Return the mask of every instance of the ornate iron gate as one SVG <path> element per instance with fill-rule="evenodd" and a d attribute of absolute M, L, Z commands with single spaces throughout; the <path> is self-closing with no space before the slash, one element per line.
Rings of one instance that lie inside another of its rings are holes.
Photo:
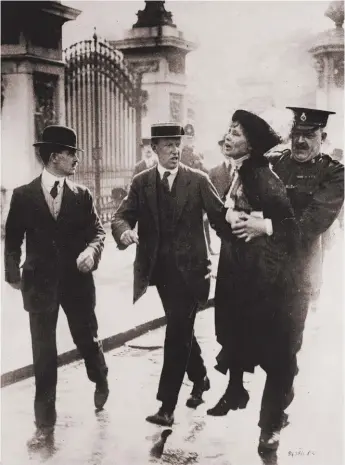
<path fill-rule="evenodd" d="M 64 51 L 65 65 L 65 86 L 66 120 L 67 124 L 75 129 L 78 135 L 79 145 L 86 151 L 80 155 L 80 160 L 75 179 L 89 188 L 95 197 L 97 209 L 103 221 L 109 220 L 120 192 L 124 192 L 129 184 L 135 163 L 140 157 L 141 123 L 141 79 L 140 75 L 133 74 L 124 61 L 122 53 L 101 40 L 94 33 L 93 40 L 86 40 L 75 44 Z"/>

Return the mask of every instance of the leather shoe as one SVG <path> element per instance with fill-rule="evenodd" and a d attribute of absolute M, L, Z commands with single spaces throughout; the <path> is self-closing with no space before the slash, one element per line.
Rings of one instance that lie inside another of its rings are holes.
<path fill-rule="evenodd" d="M 47 442 L 52 436 L 54 432 L 54 426 L 45 426 L 41 427 L 38 427 L 35 432 L 32 438 L 27 442 L 27 446 L 30 448 L 41 447 L 39 446 L 44 446 Z"/>
<path fill-rule="evenodd" d="M 108 398 L 109 394 L 109 389 L 107 380 L 106 379 L 101 382 L 97 383 L 94 395 L 94 403 L 95 407 L 99 410 L 103 408 Z"/>
<path fill-rule="evenodd" d="M 158 412 L 156 414 L 148 416 L 146 419 L 148 422 L 162 426 L 172 426 L 172 425 L 174 421 L 174 416 L 172 412 L 171 413 L 162 408 L 160 408 Z"/>
<path fill-rule="evenodd" d="M 192 388 L 191 395 L 186 402 L 186 406 L 191 408 L 195 408 L 204 402 L 202 398 L 203 392 L 208 391 L 210 388 L 210 383 L 209 379 L 206 375 L 201 381 L 202 382 L 198 382 L 194 383 L 193 390 Z"/>
<path fill-rule="evenodd" d="M 259 440 L 259 448 L 265 449 L 268 450 L 277 450 L 279 446 L 280 438 L 280 430 L 272 431 L 266 431 L 262 429 L 261 432 Z"/>
<path fill-rule="evenodd" d="M 225 416 L 230 410 L 245 409 L 249 400 L 249 395 L 247 390 L 243 387 L 239 388 L 234 388 L 230 387 L 213 408 L 207 410 L 207 414 L 213 416 Z"/>

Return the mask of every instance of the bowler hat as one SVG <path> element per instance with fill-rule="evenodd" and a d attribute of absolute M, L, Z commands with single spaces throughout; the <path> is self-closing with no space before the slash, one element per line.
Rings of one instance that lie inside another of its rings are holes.
<path fill-rule="evenodd" d="M 301 107 L 285 107 L 288 109 L 292 110 L 294 114 L 294 127 L 299 126 L 306 127 L 324 128 L 327 124 L 328 118 L 330 114 L 335 114 L 335 112 L 316 109 L 313 109 Z"/>
<path fill-rule="evenodd" d="M 263 154 L 275 146 L 281 143 L 282 139 L 265 120 L 255 114 L 245 110 L 236 110 L 232 117 L 232 121 L 240 123 L 243 128 L 248 141 L 250 144 L 254 153 L 259 154 Z"/>
<path fill-rule="evenodd" d="M 51 125 L 44 128 L 42 135 L 42 141 L 32 144 L 35 146 L 50 145 L 68 148 L 80 151 L 84 151 L 77 147 L 77 136 L 75 131 L 71 128 L 65 126 L 59 125 Z"/>
<path fill-rule="evenodd" d="M 155 124 L 151 126 L 151 138 L 171 138 L 180 137 L 184 135 L 184 130 L 182 126 L 178 124 L 174 123 L 165 123 L 163 124 Z"/>

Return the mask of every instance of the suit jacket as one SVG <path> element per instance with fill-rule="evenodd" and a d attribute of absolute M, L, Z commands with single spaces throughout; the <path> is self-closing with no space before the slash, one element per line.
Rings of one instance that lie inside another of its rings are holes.
<path fill-rule="evenodd" d="M 230 180 L 230 176 L 229 171 L 224 161 L 222 163 L 209 170 L 209 176 L 212 182 L 216 188 L 219 195 L 222 200 L 225 196 L 229 188 Z"/>
<path fill-rule="evenodd" d="M 147 163 L 146 163 L 145 159 L 142 159 L 135 165 L 132 177 L 133 177 L 138 174 L 147 169 L 148 169 Z M 155 161 L 155 165 L 157 164 Z"/>
<path fill-rule="evenodd" d="M 61 209 L 57 220 L 54 219 L 45 200 L 41 185 L 41 175 L 29 184 L 16 188 L 13 193 L 5 229 L 5 280 L 10 283 L 19 282 L 21 275 L 20 271 L 21 247 L 25 235 L 26 237 L 26 258 L 23 265 L 22 282 L 22 292 L 25 310 L 36 312 L 49 311 L 55 309 L 58 304 L 58 288 L 62 278 L 69 288 L 68 298 L 81 302 L 81 300 L 89 305 L 95 304 L 94 287 L 92 273 L 83 273 L 78 270 L 76 260 L 79 255 L 88 245 L 94 249 L 94 269 L 97 268 L 104 245 L 105 233 L 94 207 L 89 189 L 66 180 L 64 187 Z"/>
<path fill-rule="evenodd" d="M 176 180 L 176 194 L 177 204 L 174 221 L 175 235 L 171 248 L 171 252 L 175 257 L 177 266 L 181 273 L 184 280 L 200 303 L 205 302 L 208 297 L 210 280 L 205 278 L 211 268 L 205 240 L 203 221 L 203 209 L 207 212 L 211 225 L 220 235 L 227 232 L 231 229 L 225 220 L 225 209 L 214 187 L 211 183 L 207 175 L 198 170 L 186 167 L 181 162 Z M 156 261 L 159 247 L 159 219 L 157 201 L 157 168 L 153 167 L 136 176 L 133 180 L 129 193 L 113 216 L 112 221 L 112 229 L 113 235 L 120 248 L 126 248 L 119 242 L 123 232 L 134 227 L 138 223 L 139 244 L 137 248 L 134 266 L 134 302 L 144 294 L 150 282 Z"/>

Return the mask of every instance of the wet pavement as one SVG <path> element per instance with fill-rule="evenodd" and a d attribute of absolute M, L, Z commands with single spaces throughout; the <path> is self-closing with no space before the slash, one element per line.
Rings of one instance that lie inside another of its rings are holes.
<path fill-rule="evenodd" d="M 309 313 L 305 335 L 304 346 L 299 358 L 300 372 L 296 379 L 296 397 L 289 410 L 290 424 L 281 434 L 281 445 L 276 454 L 260 457 L 257 451 L 259 431 L 257 424 L 261 398 L 265 377 L 261 369 L 245 377 L 246 387 L 251 395 L 247 409 L 229 413 L 226 417 L 208 417 L 205 410 L 215 404 L 227 384 L 227 379 L 212 368 L 218 348 L 214 335 L 213 308 L 197 314 L 196 335 L 201 345 L 211 381 L 211 390 L 204 395 L 205 402 L 195 410 L 186 408 L 185 403 L 191 389 L 191 384 L 186 378 L 182 388 L 173 426 L 169 429 L 147 423 L 144 418 L 157 410 L 159 404 L 155 399 L 163 355 L 164 328 L 149 333 L 105 355 L 109 368 L 110 397 L 103 411 L 95 412 L 93 405 L 93 385 L 88 381 L 83 363 L 77 362 L 59 369 L 57 400 L 58 418 L 54 436 L 44 449 L 29 450 L 25 444 L 34 432 L 32 399 L 34 394 L 34 384 L 32 378 L 2 389 L 2 465 L 34 465 L 44 463 L 51 465 L 146 465 L 150 464 L 249 465 L 271 464 L 288 465 L 339 465 L 343 464 L 342 377 L 343 357 L 342 348 L 342 273 L 335 274 L 334 258 L 328 262 L 328 276 L 317 311 Z"/>
<path fill-rule="evenodd" d="M 103 339 L 128 330 L 146 322 L 161 316 L 160 300 L 153 289 L 149 289 L 146 295 L 134 307 L 132 303 L 133 285 L 133 263 L 135 255 L 135 247 L 131 247 L 124 251 L 119 252 L 108 227 L 104 252 L 98 269 L 94 274 L 96 286 L 96 311 L 99 328 L 99 337 Z M 20 292 L 13 289 L 2 280 L 1 285 L 1 305 L 2 311 L 1 322 L 2 355 L 1 374 L 23 367 L 32 363 L 32 356 L 28 314 L 23 308 L 22 296 Z M 57 330 L 57 344 L 59 355 L 75 348 L 64 312 L 60 308 Z"/>
<path fill-rule="evenodd" d="M 124 251 L 119 251 L 111 234 L 108 224 L 106 228 L 107 233 L 105 247 L 99 267 L 94 273 L 96 288 L 96 311 L 99 330 L 98 334 L 101 339 L 108 338 L 131 329 L 162 316 L 162 312 L 160 300 L 154 288 L 150 287 L 145 295 L 134 306 L 132 301 L 133 297 L 133 264 L 136 250 L 134 246 L 128 248 Z M 4 374 L 28 365 L 32 364 L 32 353 L 28 314 L 23 308 L 22 297 L 20 292 L 13 289 L 5 282 L 1 280 L 1 336 L 2 344 L 1 373 Z M 57 342 L 58 354 L 62 354 L 75 348 L 64 312 L 60 309 L 57 327 Z M 212 229 L 211 234 L 214 249 L 219 250 L 220 244 L 218 238 Z M 212 256 L 214 275 L 217 265 L 218 255 Z M 213 279 L 209 298 L 214 296 L 214 281 Z"/>

